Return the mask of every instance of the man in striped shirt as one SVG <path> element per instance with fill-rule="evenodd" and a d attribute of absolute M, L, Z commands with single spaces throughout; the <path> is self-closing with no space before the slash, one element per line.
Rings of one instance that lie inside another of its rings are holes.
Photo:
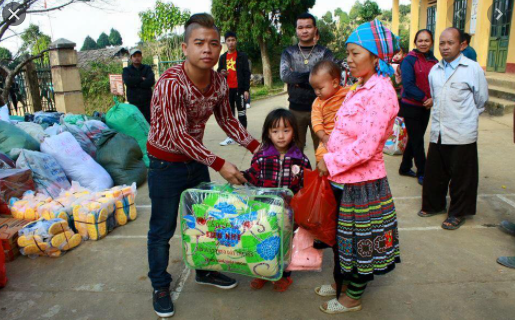
<path fill-rule="evenodd" d="M 147 147 L 150 159 L 148 182 L 152 208 L 148 238 L 149 277 L 154 289 L 154 309 L 159 317 L 171 317 L 175 313 L 170 296 L 171 275 L 167 271 L 169 256 L 169 242 L 175 233 L 180 196 L 184 190 L 194 187 L 200 183 L 210 181 L 208 166 L 217 171 L 231 184 L 241 184 L 247 182 L 236 166 L 209 151 L 202 143 L 206 123 L 213 113 L 217 122 L 227 135 L 252 152 L 259 148 L 259 142 L 253 138 L 233 115 L 229 103 L 229 88 L 224 77 L 212 70 L 217 61 L 221 50 L 220 35 L 212 17 L 207 14 L 194 14 L 185 25 L 185 38 L 182 47 L 187 61 L 167 70 L 160 78 L 155 87 L 152 100 L 152 115 Z M 219 273 L 196 270 L 196 283 L 215 286 L 224 289 L 230 289 L 237 286 L 237 281 Z"/>

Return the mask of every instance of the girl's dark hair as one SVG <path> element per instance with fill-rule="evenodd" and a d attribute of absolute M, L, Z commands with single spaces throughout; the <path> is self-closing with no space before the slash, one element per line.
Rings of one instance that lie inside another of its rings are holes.
<path fill-rule="evenodd" d="M 298 131 L 298 126 L 297 121 L 295 117 L 292 112 L 283 108 L 279 108 L 272 111 L 268 114 L 266 118 L 263 126 L 262 137 L 262 148 L 268 146 L 272 146 L 273 143 L 269 136 L 269 130 L 276 127 L 280 125 L 280 121 L 284 121 L 284 124 L 288 124 L 292 127 L 293 131 L 293 139 L 292 143 L 301 148 L 300 143 L 300 137 Z"/>
<path fill-rule="evenodd" d="M 415 36 L 414 40 L 414 44 L 416 44 L 418 37 L 421 33 L 426 32 L 429 34 L 431 39 L 432 43 L 434 43 L 434 39 L 432 31 L 431 31 L 427 29 L 422 29 L 418 31 Z"/>

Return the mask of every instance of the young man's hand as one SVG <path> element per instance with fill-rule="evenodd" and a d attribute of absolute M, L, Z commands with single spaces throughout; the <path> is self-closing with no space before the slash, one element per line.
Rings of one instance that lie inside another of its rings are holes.
<path fill-rule="evenodd" d="M 237 168 L 236 166 L 231 163 L 227 161 L 226 161 L 223 166 L 219 172 L 221 176 L 231 184 L 237 185 L 241 185 L 245 183 L 247 183 L 247 181 L 243 175 Z"/>
<path fill-rule="evenodd" d="M 245 91 L 244 93 L 244 97 L 245 101 L 248 101 L 250 96 L 248 91 Z"/>

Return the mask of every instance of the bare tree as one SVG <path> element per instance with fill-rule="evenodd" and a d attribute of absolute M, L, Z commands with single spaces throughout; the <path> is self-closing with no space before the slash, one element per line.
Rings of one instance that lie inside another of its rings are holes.
<path fill-rule="evenodd" d="M 104 3 L 108 2 L 105 0 L 59 0 L 51 1 L 52 5 L 47 6 L 47 2 L 43 0 L 24 0 L 19 3 L 17 14 L 19 16 L 25 14 L 43 14 L 62 9 L 70 5 L 77 3 L 83 3 L 88 2 L 93 3 L 94 1 Z M 16 67 L 12 69 L 4 65 L 0 66 L 0 75 L 6 78 L 4 88 L 0 88 L 0 105 L 4 105 L 8 101 L 9 91 L 14 81 L 15 76 L 19 74 L 25 66 L 29 62 L 42 57 L 42 56 L 49 51 L 48 49 L 42 51 L 37 54 L 23 54 L 18 60 L 19 62 Z M 12 19 L 4 19 L 2 16 L 0 23 L 0 42 L 13 36 L 6 37 L 6 31 L 11 30 L 14 34 L 14 36 L 20 36 L 14 31 L 9 29 L 16 20 Z M 13 1 L 0 0 L 0 7 L 3 7 Z"/>

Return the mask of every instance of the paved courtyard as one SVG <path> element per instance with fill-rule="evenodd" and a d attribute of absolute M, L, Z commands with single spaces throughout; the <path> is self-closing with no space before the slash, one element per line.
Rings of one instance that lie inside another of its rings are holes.
<path fill-rule="evenodd" d="M 291 289 L 284 293 L 275 293 L 269 284 L 259 291 L 252 291 L 249 286 L 251 278 L 236 276 L 241 283 L 235 290 L 226 291 L 197 285 L 194 281 L 194 274 L 183 265 L 179 238 L 177 234 L 172 241 L 169 271 L 173 276 L 173 297 L 177 311 L 174 319 L 202 320 L 207 319 L 324 319 L 335 318 L 358 319 L 418 319 L 487 319 L 492 320 L 515 319 L 515 271 L 496 264 L 496 257 L 504 255 L 515 255 L 515 239 L 499 231 L 496 226 L 504 219 L 515 221 L 515 151 L 512 116 L 494 117 L 485 115 L 480 118 L 479 154 L 480 162 L 480 180 L 478 206 L 478 214 L 457 231 L 445 231 L 440 228 L 443 216 L 421 219 L 415 214 L 420 208 L 421 188 L 413 178 L 400 177 L 397 172 L 401 157 L 386 157 L 386 164 L 400 224 L 401 250 L 402 262 L 395 271 L 372 282 L 363 299 L 363 311 L 334 317 L 324 314 L 317 309 L 324 300 L 312 291 L 318 285 L 331 282 L 332 273 L 332 257 L 330 251 L 325 252 L 323 272 L 294 273 Z M 57 320 L 157 319 L 152 309 L 151 286 L 147 277 L 146 236 L 150 214 L 150 202 L 146 185 L 139 189 L 137 200 L 139 218 L 126 226 L 115 230 L 100 242 L 88 241 L 75 250 L 57 259 L 41 258 L 34 260 L 22 257 L 7 265 L 9 285 L 0 291 L 0 319 L 53 319 Z M 221 147 L 217 144 L 226 137 L 213 118 L 207 125 L 205 140 L 207 146 L 242 169 L 247 169 L 252 154 L 237 146 Z M 262 123 L 267 113 L 274 108 L 287 106 L 286 95 L 254 102 L 248 111 L 250 131 L 256 137 L 260 136 Z M 306 152 L 314 165 L 314 155 L 310 145 Z M 221 182 L 221 177 L 212 171 L 212 179 Z"/>

